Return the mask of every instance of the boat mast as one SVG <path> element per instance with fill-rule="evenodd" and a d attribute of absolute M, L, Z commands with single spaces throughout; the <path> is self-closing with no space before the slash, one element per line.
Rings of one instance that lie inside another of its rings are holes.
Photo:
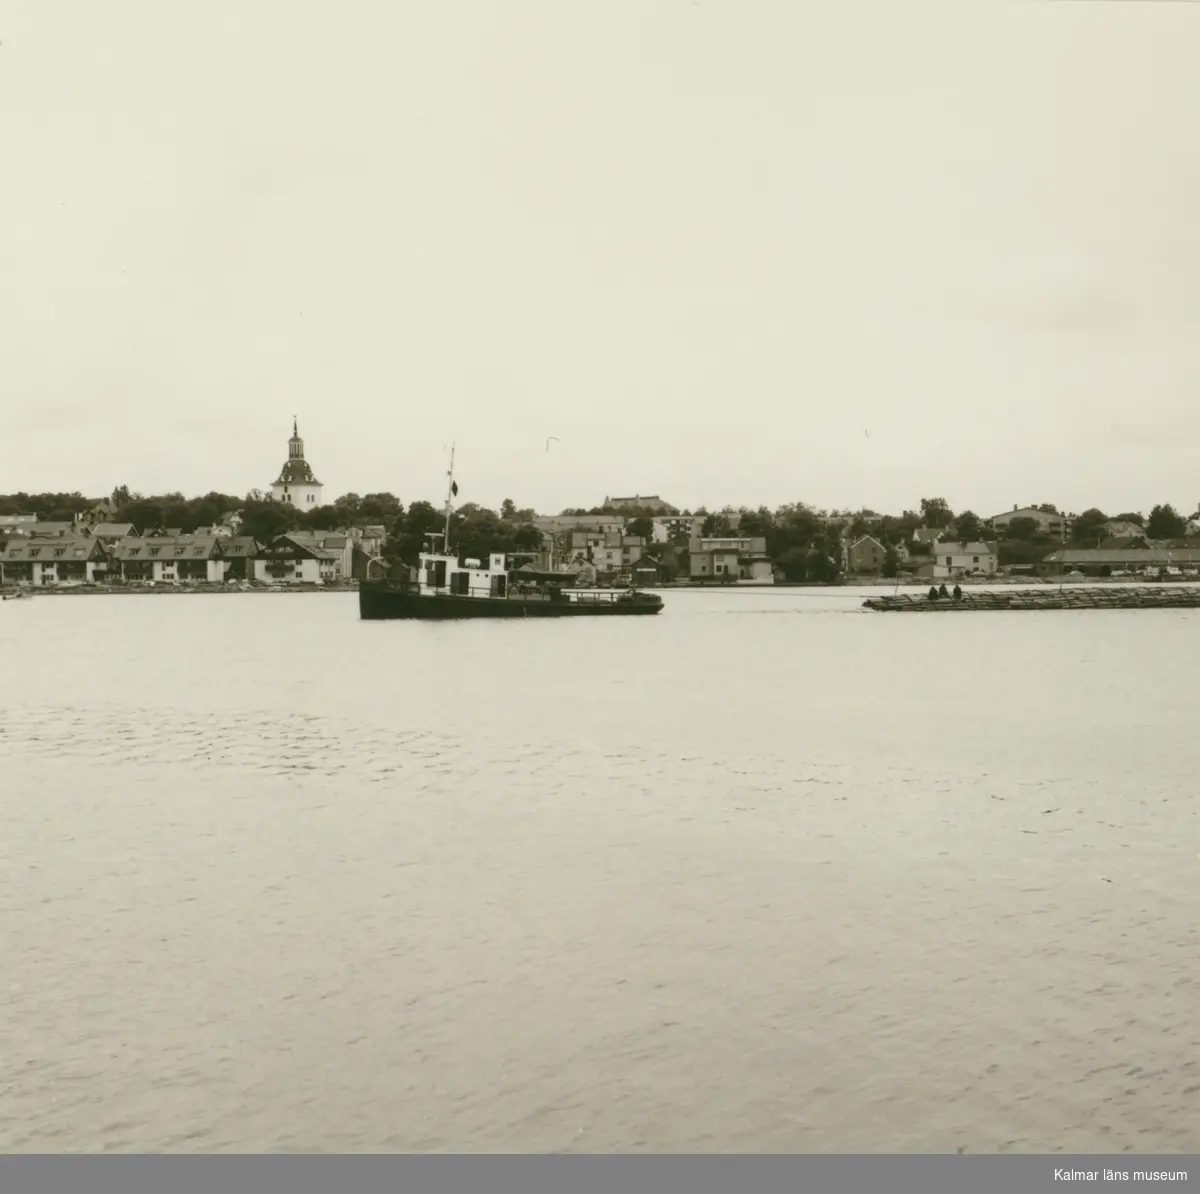
<path fill-rule="evenodd" d="M 455 488 L 453 477 L 455 445 L 452 444 L 448 474 L 448 486 L 445 511 L 445 532 L 443 538 L 443 550 L 449 555 L 449 537 L 451 522 L 452 504 Z"/>

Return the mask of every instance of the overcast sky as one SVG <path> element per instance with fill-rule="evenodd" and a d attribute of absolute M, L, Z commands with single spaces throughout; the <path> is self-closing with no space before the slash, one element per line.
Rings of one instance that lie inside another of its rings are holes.
<path fill-rule="evenodd" d="M 205 0 L 6 0 L 0 17 L 0 490 L 245 491 L 270 484 L 284 459 L 294 413 L 327 496 L 389 489 L 405 501 L 442 497 L 448 444 L 457 440 L 460 499 L 557 509 L 632 493 L 657 493 L 681 506 L 790 502 L 899 511 L 935 494 L 987 516 L 1026 500 L 1116 511 L 1168 501 L 1192 511 L 1200 498 L 1200 7 L 1185 4 L 758 0 Z"/>

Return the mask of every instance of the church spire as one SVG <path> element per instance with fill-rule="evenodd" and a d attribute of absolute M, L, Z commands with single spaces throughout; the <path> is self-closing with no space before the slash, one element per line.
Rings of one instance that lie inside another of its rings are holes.
<path fill-rule="evenodd" d="M 293 435 L 289 441 L 289 460 L 303 460 L 304 456 L 303 442 L 298 433 L 298 421 L 296 416 L 293 417 Z"/>

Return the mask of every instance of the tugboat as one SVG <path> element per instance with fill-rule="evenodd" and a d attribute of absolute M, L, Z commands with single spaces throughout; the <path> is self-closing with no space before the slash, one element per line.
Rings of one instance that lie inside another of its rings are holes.
<path fill-rule="evenodd" d="M 515 557 L 493 552 L 486 561 L 471 559 L 462 560 L 450 550 L 449 537 L 453 496 L 458 492 L 453 476 L 452 452 L 445 532 L 428 535 L 428 549 L 420 554 L 416 580 L 363 580 L 359 587 L 359 615 L 364 620 L 559 617 L 654 615 L 664 607 L 660 596 L 634 590 L 590 590 L 574 588 L 575 574 L 536 570 L 528 564 L 514 568 Z M 436 540 L 441 540 L 441 550 L 436 550 Z"/>

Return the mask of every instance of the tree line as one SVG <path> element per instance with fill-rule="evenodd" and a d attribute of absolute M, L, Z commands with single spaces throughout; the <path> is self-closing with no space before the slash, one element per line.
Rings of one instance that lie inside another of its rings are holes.
<path fill-rule="evenodd" d="M 830 582 L 841 569 L 841 541 L 847 528 L 851 538 L 870 534 L 886 548 L 885 573 L 894 575 L 899 566 L 899 548 L 903 544 L 913 556 L 930 555 L 933 545 L 912 540 L 918 528 L 952 532 L 956 539 L 967 542 L 999 537 L 1000 564 L 1035 564 L 1063 544 L 1063 536 L 1043 531 L 1035 518 L 1014 518 L 1000 537 L 971 509 L 956 514 L 943 497 L 921 498 L 918 509 L 885 516 L 871 510 L 822 510 L 800 502 L 768 507 L 683 510 L 682 517 L 702 516 L 702 537 L 736 535 L 765 538 L 767 554 L 789 581 Z M 386 556 L 393 560 L 414 564 L 428 534 L 445 530 L 444 510 L 424 500 L 405 505 L 392 493 L 345 494 L 331 503 L 305 512 L 254 489 L 243 497 L 213 492 L 189 499 L 180 493 L 146 496 L 119 485 L 111 495 L 114 521 L 131 523 L 141 535 L 175 528 L 185 533 L 216 524 L 235 510 L 242 513 L 241 533 L 262 541 L 291 530 L 333 530 L 350 526 L 383 525 L 387 536 Z M 498 511 L 468 502 L 455 509 L 451 517 L 450 538 L 461 556 L 479 558 L 494 552 L 537 552 L 543 539 L 533 524 L 535 512 L 506 498 Z M 1135 511 L 1110 516 L 1092 507 L 1073 520 L 1066 542 L 1075 547 L 1096 547 L 1106 536 L 1108 522 L 1119 519 L 1142 528 L 1148 540 L 1181 539 L 1186 533 L 1186 519 L 1168 503 L 1154 506 L 1148 518 Z M 688 531 L 682 530 L 665 544 L 651 544 L 655 509 L 599 507 L 564 509 L 563 515 L 620 515 L 626 517 L 626 533 L 644 537 L 650 554 L 671 573 L 689 574 Z M 0 514 L 35 514 L 43 521 L 70 521 L 94 507 L 96 500 L 76 493 L 0 494 Z M 1051 516 L 1060 513 L 1052 504 L 1034 507 Z"/>

